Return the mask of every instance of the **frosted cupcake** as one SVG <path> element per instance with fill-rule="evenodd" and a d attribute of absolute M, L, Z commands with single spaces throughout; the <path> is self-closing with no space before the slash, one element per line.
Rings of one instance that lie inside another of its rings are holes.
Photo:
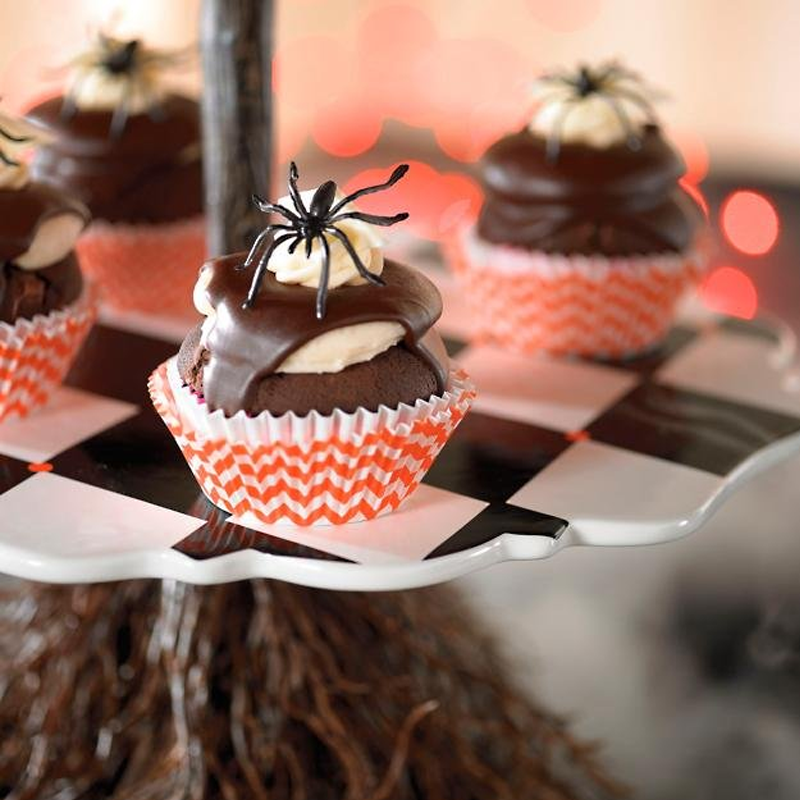
<path fill-rule="evenodd" d="M 384 258 L 375 226 L 390 226 L 408 215 L 378 216 L 359 212 L 351 205 L 359 196 L 393 186 L 408 169 L 400 166 L 386 182 L 342 198 L 331 180 L 312 191 L 298 191 L 296 168 L 292 164 L 289 196 L 273 205 L 255 197 L 260 209 L 281 217 L 258 237 L 251 251 L 213 259 L 204 265 L 193 296 L 206 321 L 189 333 L 177 357 L 161 367 L 150 377 L 153 402 L 175 437 L 207 498 L 224 510 L 262 523 L 333 524 L 369 519 L 395 509 L 412 492 L 472 402 L 473 391 L 465 375 L 451 365 L 434 325 L 443 310 L 436 287 L 417 271 Z"/>
<path fill-rule="evenodd" d="M 90 208 L 94 221 L 79 242 L 78 251 L 86 274 L 101 286 L 105 303 L 119 310 L 167 314 L 191 313 L 190 295 L 199 262 L 205 257 L 199 105 L 192 99 L 166 91 L 163 72 L 178 61 L 179 55 L 150 49 L 138 40 L 123 41 L 100 34 L 94 48 L 72 61 L 66 94 L 46 100 L 30 110 L 27 117 L 48 130 L 54 140 L 39 150 L 33 162 L 34 175 L 70 191 Z"/>
<path fill-rule="evenodd" d="M 84 205 L 55 187 L 31 180 L 21 153 L 43 141 L 41 133 L 25 122 L 0 114 L 0 421 L 12 415 L 24 416 L 47 401 L 53 389 L 61 383 L 94 319 L 95 311 L 91 291 L 85 286 L 74 250 L 75 242 L 89 220 L 89 212 Z"/>
<path fill-rule="evenodd" d="M 698 207 L 678 183 L 685 169 L 681 158 L 664 137 L 652 109 L 653 94 L 636 75 L 611 62 L 596 69 L 581 66 L 577 72 L 546 75 L 537 82 L 538 106 L 529 126 L 492 144 L 481 160 L 480 176 L 486 198 L 476 226 L 462 232 L 451 248 L 453 264 L 474 307 L 475 335 L 523 352 L 539 351 L 625 358 L 655 347 L 669 330 L 679 301 L 702 277 L 704 263 L 700 237 L 704 220 Z"/>

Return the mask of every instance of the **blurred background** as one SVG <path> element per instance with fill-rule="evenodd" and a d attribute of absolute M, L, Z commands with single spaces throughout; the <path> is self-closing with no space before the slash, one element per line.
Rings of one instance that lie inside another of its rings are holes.
<path fill-rule="evenodd" d="M 276 0 L 274 76 L 277 165 L 295 157 L 306 172 L 360 180 L 359 171 L 401 158 L 416 162 L 402 199 L 413 214 L 406 231 L 434 241 L 477 211 L 481 196 L 472 174 L 475 160 L 492 140 L 528 119 L 531 83 L 542 69 L 617 56 L 669 95 L 660 110 L 663 121 L 687 163 L 687 183 L 703 187 L 722 245 L 718 263 L 702 290 L 707 303 L 740 316 L 751 316 L 759 306 L 792 318 L 791 299 L 800 297 L 800 270 L 791 270 L 777 287 L 765 257 L 771 253 L 779 260 L 797 244 L 793 184 L 800 181 L 800 104 L 795 103 L 800 5 L 792 0 L 638 2 L 623 0 Z M 23 6 L 2 0 L 0 15 L 0 95 L 6 108 L 18 110 L 59 88 L 63 75 L 57 69 L 84 46 L 89 30 L 105 26 L 120 35 L 141 36 L 154 45 L 177 47 L 197 42 L 200 0 L 136 0 L 70 0 L 68 6 L 59 0 L 31 0 Z M 197 61 L 174 79 L 185 88 L 200 91 Z"/>
<path fill-rule="evenodd" d="M 364 183 L 363 171 L 407 160 L 415 164 L 409 179 L 397 187 L 396 204 L 413 212 L 405 230 L 426 259 L 447 231 L 476 213 L 482 199 L 474 175 L 475 161 L 492 140 L 524 123 L 530 110 L 530 83 L 543 68 L 617 56 L 670 96 L 659 111 L 687 166 L 686 184 L 704 196 L 716 242 L 713 267 L 700 293 L 707 306 L 746 318 L 770 311 L 800 330 L 800 104 L 797 99 L 799 4 L 794 0 L 672 0 L 668 3 L 606 0 L 277 0 L 273 83 L 277 113 L 275 180 L 283 182 L 285 161 L 296 157 L 309 186 L 322 174 Z M 470 579 L 468 588 L 492 626 L 504 637 L 526 685 L 599 741 L 616 771 L 645 799 L 800 798 L 800 589 L 795 578 L 800 560 L 800 460 L 758 478 L 697 536 L 665 547 L 623 551 L 570 551 L 547 563 L 504 566 Z M 24 5 L 0 0 L 0 91 L 4 107 L 20 111 L 61 85 L 57 68 L 83 47 L 90 29 L 108 25 L 119 35 L 140 36 L 156 46 L 183 46 L 197 41 L 199 1 L 28 0 Z M 198 64 L 176 79 L 198 93 Z"/>

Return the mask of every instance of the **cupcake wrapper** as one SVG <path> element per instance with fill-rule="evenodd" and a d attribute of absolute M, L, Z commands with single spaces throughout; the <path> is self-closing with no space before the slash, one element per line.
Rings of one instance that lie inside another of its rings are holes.
<path fill-rule="evenodd" d="M 79 300 L 63 309 L 46 315 L 39 315 L 30 320 L 22 319 L 13 324 L 0 323 L 0 421 L 13 415 L 24 417 L 34 409 L 46 403 L 53 390 L 61 384 L 96 317 L 97 310 L 96 291 L 88 284 Z"/>
<path fill-rule="evenodd" d="M 651 349 L 663 339 L 672 324 L 678 303 L 688 290 L 697 285 L 704 274 L 706 260 L 702 246 L 686 254 L 662 254 L 635 257 L 571 256 L 526 251 L 519 248 L 491 244 L 478 239 L 472 227 L 448 242 L 448 257 L 465 290 L 465 295 L 473 313 L 475 339 L 497 343 L 516 352 L 528 353 L 543 350 L 554 353 L 623 358 Z"/>
<path fill-rule="evenodd" d="M 149 390 L 155 407 L 176 440 L 207 499 L 224 510 L 237 515 L 249 514 L 266 524 L 329 525 L 367 520 L 393 511 L 414 490 L 474 400 L 474 389 L 463 371 L 451 371 L 448 390 L 441 396 L 392 409 L 382 406 L 375 413 L 361 409 L 353 413 L 335 412 L 327 417 L 313 412 L 301 418 L 291 412 L 276 417 L 266 412 L 252 418 L 241 412 L 228 419 L 221 411 L 211 412 L 180 380 L 174 358 L 159 367 L 150 377 Z"/>
<path fill-rule="evenodd" d="M 111 223 L 100 221 L 92 223 L 79 240 L 76 247 L 84 273 L 102 288 L 102 302 L 119 311 L 131 311 L 170 316 L 186 316 L 193 313 L 192 294 L 200 267 L 206 258 L 205 225 L 203 216 L 183 221 L 157 224 L 137 224 Z"/>

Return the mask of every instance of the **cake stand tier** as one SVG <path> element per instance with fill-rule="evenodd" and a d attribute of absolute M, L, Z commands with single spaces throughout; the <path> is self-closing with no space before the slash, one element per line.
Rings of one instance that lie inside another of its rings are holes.
<path fill-rule="evenodd" d="M 660 350 L 628 363 L 515 355 L 450 337 L 447 345 L 478 386 L 479 398 L 416 492 L 396 513 L 370 522 L 305 528 L 260 525 L 249 519 L 230 517 L 204 499 L 171 437 L 149 403 L 145 385 L 148 372 L 175 352 L 176 342 L 142 332 L 140 325 L 106 321 L 94 329 L 75 369 L 48 406 L 27 419 L 0 424 L 0 572 L 38 581 L 65 583 L 156 577 L 206 585 L 250 578 L 272 578 L 315 587 L 345 590 L 398 590 L 439 583 L 504 561 L 545 559 L 570 546 L 628 546 L 667 542 L 696 530 L 753 475 L 800 451 L 800 393 L 789 378 L 792 344 L 782 327 L 720 319 L 708 319 L 678 324 Z"/>

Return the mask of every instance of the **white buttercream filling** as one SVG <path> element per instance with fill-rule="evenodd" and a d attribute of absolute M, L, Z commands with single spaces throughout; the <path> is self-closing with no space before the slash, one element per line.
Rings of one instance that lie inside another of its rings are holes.
<path fill-rule="evenodd" d="M 16 265 L 27 270 L 36 270 L 57 263 L 63 259 L 72 251 L 77 240 L 85 225 L 84 217 L 74 213 L 67 212 L 46 219 L 39 226 L 29 249 L 24 253 L 13 260 Z"/>

